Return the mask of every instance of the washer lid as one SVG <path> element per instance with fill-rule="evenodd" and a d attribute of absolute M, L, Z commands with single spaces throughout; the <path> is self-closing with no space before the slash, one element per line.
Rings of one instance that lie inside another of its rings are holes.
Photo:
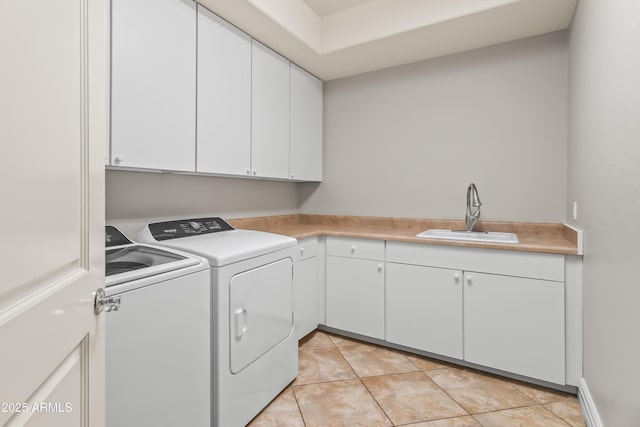
<path fill-rule="evenodd" d="M 184 268 L 199 264 L 201 260 L 184 254 L 180 254 L 157 248 L 141 245 L 132 244 L 108 249 L 106 250 L 105 267 L 106 273 L 105 284 L 107 287 Z"/>
<path fill-rule="evenodd" d="M 297 240 L 291 237 L 265 232 L 250 230 L 230 230 L 209 234 L 191 235 L 184 237 L 158 241 L 154 239 L 147 226 L 138 236 L 138 241 L 174 248 L 206 258 L 212 267 L 219 267 L 297 245 Z"/>

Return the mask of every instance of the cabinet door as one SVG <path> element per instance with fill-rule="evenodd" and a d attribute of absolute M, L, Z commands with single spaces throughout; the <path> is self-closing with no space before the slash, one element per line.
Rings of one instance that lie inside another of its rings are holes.
<path fill-rule="evenodd" d="M 565 384 L 564 329 L 564 283 L 506 276 L 464 272 L 464 356 L 467 361 L 559 384 Z"/>
<path fill-rule="evenodd" d="M 298 262 L 296 266 L 294 286 L 294 317 L 296 325 L 298 339 L 300 339 L 312 331 L 316 329 L 319 323 L 319 276 L 318 261 L 317 257 L 311 257 Z"/>
<path fill-rule="evenodd" d="M 386 282 L 386 327 L 387 341 L 406 346 L 455 358 L 462 359 L 462 271 L 391 263 L 387 263 Z"/>
<path fill-rule="evenodd" d="M 112 24 L 111 151 L 112 165 L 171 170 L 195 171 L 196 71 L 196 7 L 194 2 L 173 0 L 112 0 Z"/>
<path fill-rule="evenodd" d="M 250 167 L 251 145 L 251 38 L 202 6 L 198 6 L 198 43 L 197 132 L 197 171 L 238 175 L 248 175 Z"/>
<path fill-rule="evenodd" d="M 323 154 L 322 143 L 323 93 L 323 82 L 291 63 L 290 86 L 291 93 L 290 102 L 290 169 L 291 179 L 307 181 L 322 181 L 322 158 Z"/>
<path fill-rule="evenodd" d="M 252 175 L 263 177 L 289 179 L 289 61 L 253 39 L 252 40 L 252 149 L 251 153 L 252 163 Z"/>
<path fill-rule="evenodd" d="M 384 339 L 384 264 L 378 261 L 328 256 L 326 268 L 326 306 L 327 326 L 379 339 Z"/>

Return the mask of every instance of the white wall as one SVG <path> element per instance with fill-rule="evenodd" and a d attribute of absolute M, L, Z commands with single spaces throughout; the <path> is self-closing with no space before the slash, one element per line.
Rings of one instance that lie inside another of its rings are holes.
<path fill-rule="evenodd" d="M 132 238 L 148 222 L 191 217 L 218 216 L 225 218 L 234 218 L 292 213 L 299 211 L 295 183 L 234 178 L 223 178 L 207 176 L 181 175 L 161 173 L 122 171 L 108 170 L 106 174 L 106 222 L 119 228 Z"/>
<path fill-rule="evenodd" d="M 476 182 L 483 205 L 482 218 L 492 220 L 561 222 L 565 220 L 566 183 L 567 42 L 565 31 L 324 83 L 324 181 L 321 185 L 304 183 L 300 188 L 301 208 L 304 213 L 322 213 L 459 219 L 464 217 L 467 184 Z"/>
<path fill-rule="evenodd" d="M 578 201 L 578 224 L 585 232 L 583 308 L 584 322 L 584 377 L 604 425 L 613 427 L 640 426 L 640 332 L 640 286 L 636 269 L 640 254 L 640 3 L 636 0 L 590 0 L 579 2 L 570 33 L 568 196 L 568 213 L 572 201 Z"/>

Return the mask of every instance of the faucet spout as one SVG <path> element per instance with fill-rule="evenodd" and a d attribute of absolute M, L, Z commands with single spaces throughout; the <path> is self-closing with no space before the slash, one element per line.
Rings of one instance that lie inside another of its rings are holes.
<path fill-rule="evenodd" d="M 465 230 L 469 232 L 473 230 L 474 227 L 479 219 L 481 211 L 480 207 L 482 204 L 479 197 L 477 189 L 474 183 L 470 183 L 468 187 L 467 192 L 467 203 L 465 221 Z M 476 209 L 472 212 L 472 208 Z"/>

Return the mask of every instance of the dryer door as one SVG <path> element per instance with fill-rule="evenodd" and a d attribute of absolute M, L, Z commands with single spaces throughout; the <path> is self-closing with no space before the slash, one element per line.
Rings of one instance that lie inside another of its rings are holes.
<path fill-rule="evenodd" d="M 292 270 L 293 266 L 291 258 L 286 258 L 233 276 L 230 283 L 230 367 L 231 373 L 236 374 L 266 353 L 292 333 L 293 329 L 293 289 Z"/>

